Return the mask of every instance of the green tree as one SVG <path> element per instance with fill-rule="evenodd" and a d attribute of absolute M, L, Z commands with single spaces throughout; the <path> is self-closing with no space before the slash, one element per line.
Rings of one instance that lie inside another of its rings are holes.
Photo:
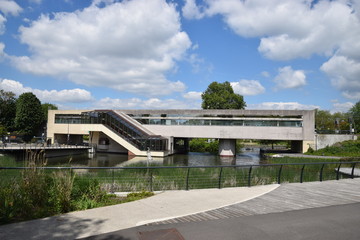
<path fill-rule="evenodd" d="M 202 108 L 205 109 L 243 109 L 246 107 L 246 103 L 241 95 L 235 93 L 230 83 L 226 81 L 225 83 L 212 82 L 208 87 L 204 93 L 202 93 Z"/>
<path fill-rule="evenodd" d="M 315 118 L 315 122 L 316 130 L 322 131 L 327 130 L 335 130 L 335 120 L 330 112 L 325 110 L 318 110 L 317 108 Z"/>
<path fill-rule="evenodd" d="M 58 107 L 56 105 L 49 103 L 45 103 L 41 105 L 43 113 L 45 123 L 47 121 L 48 115 L 48 110 L 58 110 Z"/>
<path fill-rule="evenodd" d="M 24 134 L 24 140 L 29 141 L 33 136 L 37 134 L 42 123 L 44 118 L 42 109 L 41 104 L 38 98 L 31 92 L 27 92 L 20 95 L 17 101 L 16 106 L 16 110 L 15 125 L 17 129 L 20 133 Z"/>
<path fill-rule="evenodd" d="M 3 90 L 0 90 L 0 123 L 3 127 L 4 131 L 13 131 L 14 129 L 14 122 L 16 114 L 16 101 L 15 94 L 12 92 L 7 92 Z"/>
<path fill-rule="evenodd" d="M 352 119 L 354 124 L 356 125 L 352 127 L 355 127 L 356 132 L 360 132 L 360 101 L 359 101 L 349 110 L 348 115 L 349 113 L 349 118 L 351 118 Z"/>
<path fill-rule="evenodd" d="M 200 139 L 192 139 L 189 143 L 191 153 L 192 152 L 204 152 L 217 153 L 218 151 L 219 141 L 216 139 L 206 139 L 202 138 Z"/>

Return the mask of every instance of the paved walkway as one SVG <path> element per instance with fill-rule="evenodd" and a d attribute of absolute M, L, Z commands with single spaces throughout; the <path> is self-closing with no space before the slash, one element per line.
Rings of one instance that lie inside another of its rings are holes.
<path fill-rule="evenodd" d="M 181 191 L 168 191 L 160 193 L 152 197 L 133 202 L 111 206 L 70 213 L 58 216 L 1 226 L 0 227 L 0 239 L 3 240 L 7 239 L 11 240 L 22 239 L 72 239 L 90 236 L 133 227 L 150 222 L 197 213 L 249 200 L 267 193 L 277 188 L 280 185 L 266 185 L 247 188 L 204 189 L 199 190 Z"/>
<path fill-rule="evenodd" d="M 329 156 L 323 156 L 313 155 L 309 155 L 298 153 L 280 153 L 275 155 L 282 157 L 286 157 L 303 158 L 307 158 L 324 159 L 337 159 L 339 160 L 345 157 Z"/>
<path fill-rule="evenodd" d="M 270 185 L 246 188 L 207 189 L 201 190 L 179 191 L 171 191 L 160 193 L 153 197 L 134 202 L 107 207 L 72 213 L 54 217 L 7 225 L 0 227 L 0 239 L 71 239 L 92 236 L 91 239 L 139 239 L 139 230 L 166 228 L 171 224 L 176 227 L 172 230 L 180 229 L 182 235 L 192 227 L 192 233 L 212 239 L 210 234 L 216 227 L 208 227 L 216 222 L 221 228 L 228 237 L 245 230 L 241 228 L 232 228 L 233 232 L 227 226 L 237 226 L 239 220 L 244 222 L 258 216 L 260 220 L 269 219 L 269 215 L 290 212 L 296 210 L 307 211 L 303 214 L 309 218 L 318 213 L 314 210 L 321 208 L 323 213 L 318 219 L 323 216 L 330 211 L 334 214 L 336 209 L 347 204 L 358 204 L 344 209 L 343 213 L 356 213 L 350 221 L 356 220 L 359 224 L 360 190 L 360 179 L 349 179 L 337 181 L 315 182 L 299 184 Z M 192 226 L 199 226 L 199 229 L 206 229 L 209 233 L 199 234 Z M 276 222 L 265 222 L 262 227 L 277 226 Z M 273 218 L 279 221 L 283 218 Z M 132 237 L 123 237 L 127 234 Z M 355 234 L 360 234 L 358 230 Z"/>

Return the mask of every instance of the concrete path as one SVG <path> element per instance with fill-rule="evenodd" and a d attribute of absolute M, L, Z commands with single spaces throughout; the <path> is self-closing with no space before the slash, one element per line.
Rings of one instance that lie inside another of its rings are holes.
<path fill-rule="evenodd" d="M 171 229 L 176 236 L 187 236 L 184 238 L 190 240 L 197 239 L 239 239 L 235 237 L 242 233 L 245 237 L 240 239 L 288 239 L 290 235 L 292 239 L 337 239 L 326 237 L 331 236 L 339 237 L 339 231 L 343 239 L 360 239 L 360 224 L 360 178 L 334 181 L 317 182 L 259 186 L 247 188 L 208 189 L 184 191 L 169 191 L 158 194 L 152 197 L 134 202 L 84 211 L 75 212 L 58 216 L 8 225 L 0 226 L 0 239 L 73 239 L 77 238 L 139 240 L 139 234 L 161 230 Z M 317 227 L 321 230 L 322 237 L 316 238 L 319 234 Z M 248 225 L 252 222 L 260 225 Z M 155 238 L 140 238 L 144 239 L 157 239 Z"/>
<path fill-rule="evenodd" d="M 290 239 L 295 240 L 312 239 L 317 240 L 360 239 L 360 179 L 349 179 L 337 181 L 314 182 L 299 184 L 284 184 L 269 193 L 248 201 L 200 213 L 168 220 L 156 222 L 123 230 L 85 238 L 89 240 L 117 239 L 121 240 L 166 239 L 179 240 L 183 239 L 192 240 L 208 240 L 212 239 L 231 240 L 235 239 L 248 240 L 262 240 L 266 239 L 273 240 Z"/>
<path fill-rule="evenodd" d="M 212 220 L 199 222 L 186 222 L 156 226 L 141 226 L 87 238 L 85 240 L 144 240 L 148 239 L 155 240 L 246 240 L 342 240 L 356 240 L 360 239 L 360 219 L 359 215 L 360 209 L 360 203 L 354 203 L 352 204 L 340 205 L 325 207 L 266 214 L 262 215 L 245 216 L 233 218 Z"/>
<path fill-rule="evenodd" d="M 283 184 L 272 192 L 263 195 L 246 202 L 236 203 L 232 205 L 187 216 L 172 219 L 165 221 L 160 221 L 151 223 L 152 225 L 156 225 L 172 223 L 189 222 L 195 222 L 219 219 L 225 219 L 245 216 L 260 215 L 272 213 L 277 213 L 297 210 L 308 209 L 355 203 L 360 203 L 360 178 L 355 179 L 349 179 L 336 181 L 314 182 L 301 183 Z"/>
<path fill-rule="evenodd" d="M 171 218 L 178 218 L 182 216 L 207 211 L 252 199 L 270 192 L 280 186 L 278 185 L 265 185 L 252 187 L 216 189 L 207 189 L 184 191 L 166 191 L 149 198 L 133 202 L 106 207 L 70 213 L 58 216 L 1 226 L 0 227 L 0 239 L 4 240 L 29 239 L 72 239 L 85 237 L 133 227 L 155 221 L 165 220 Z"/>
<path fill-rule="evenodd" d="M 280 154 L 275 154 L 279 157 L 287 157 L 302 158 L 306 158 L 323 159 L 337 159 L 339 160 L 345 157 L 329 156 L 323 156 L 313 155 L 309 155 L 297 153 L 278 153 Z"/>

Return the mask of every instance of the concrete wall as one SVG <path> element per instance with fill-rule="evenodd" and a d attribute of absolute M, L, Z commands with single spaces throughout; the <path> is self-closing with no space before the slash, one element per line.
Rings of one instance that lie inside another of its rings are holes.
<path fill-rule="evenodd" d="M 303 128 L 299 127 L 262 127 L 240 126 L 200 126 L 178 125 L 143 125 L 151 131 L 157 134 L 165 136 L 170 136 L 182 138 L 208 138 L 231 139 L 254 139 L 265 140 L 269 139 L 276 140 L 304 140 L 303 132 Z"/>
<path fill-rule="evenodd" d="M 354 135 L 350 135 L 336 134 L 316 134 L 315 137 L 315 150 L 317 150 L 327 147 L 325 146 L 330 146 L 338 142 L 340 142 L 350 140 L 356 140 L 358 136 Z"/>
<path fill-rule="evenodd" d="M 235 156 L 236 154 L 236 140 L 230 139 L 220 139 L 219 144 L 219 150 L 218 152 L 220 156 L 228 157 L 229 156 Z"/>
<path fill-rule="evenodd" d="M 107 152 L 112 153 L 110 152 L 123 153 L 128 153 L 128 150 L 114 140 L 112 138 L 101 132 L 93 132 L 90 139 L 91 143 L 92 143 L 96 144 L 98 152 Z M 109 144 L 108 145 L 102 144 L 99 140 L 102 138 L 106 138 L 109 140 Z"/>
<path fill-rule="evenodd" d="M 48 113 L 47 134 L 47 138 L 50 138 L 53 144 L 55 138 L 55 134 L 66 134 L 83 135 L 87 135 L 90 133 L 89 132 L 79 127 L 79 124 L 55 124 L 55 113 L 58 114 L 79 114 L 87 110 L 49 110 Z"/>
<path fill-rule="evenodd" d="M 251 126 L 202 126 L 180 125 L 141 125 L 150 131 L 163 136 L 170 136 L 182 138 L 208 138 L 231 139 L 248 139 L 271 140 L 297 140 L 313 142 L 314 140 L 315 111 L 305 110 L 117 110 L 117 112 L 122 112 L 128 114 L 139 115 L 148 114 L 156 116 L 164 115 L 169 116 L 214 116 L 229 115 L 246 118 L 248 117 L 259 118 L 263 117 L 288 118 L 297 118 L 302 121 L 303 125 L 302 127 L 273 127 Z"/>

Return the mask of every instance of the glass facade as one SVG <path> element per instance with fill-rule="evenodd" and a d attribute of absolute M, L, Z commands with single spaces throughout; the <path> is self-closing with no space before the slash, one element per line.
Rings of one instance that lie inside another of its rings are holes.
<path fill-rule="evenodd" d="M 269 127 L 302 127 L 302 119 L 299 117 L 290 118 L 276 117 L 270 117 L 266 118 L 262 116 L 260 117 L 250 117 L 221 115 L 211 116 L 193 116 L 167 115 L 159 115 L 161 114 L 152 115 L 148 114 L 136 115 L 129 114 L 129 116 L 133 118 L 142 124 L 149 125 L 183 125 L 206 126 L 246 126 Z"/>
<path fill-rule="evenodd" d="M 98 111 L 94 112 L 85 112 L 80 115 L 70 114 L 55 114 L 55 123 L 60 124 L 102 124 L 108 127 L 121 136 L 122 138 L 136 146 L 140 150 L 145 151 L 149 149 L 152 151 L 165 151 L 167 148 L 167 139 L 160 136 L 155 136 L 149 135 L 117 114 L 111 111 Z"/>

